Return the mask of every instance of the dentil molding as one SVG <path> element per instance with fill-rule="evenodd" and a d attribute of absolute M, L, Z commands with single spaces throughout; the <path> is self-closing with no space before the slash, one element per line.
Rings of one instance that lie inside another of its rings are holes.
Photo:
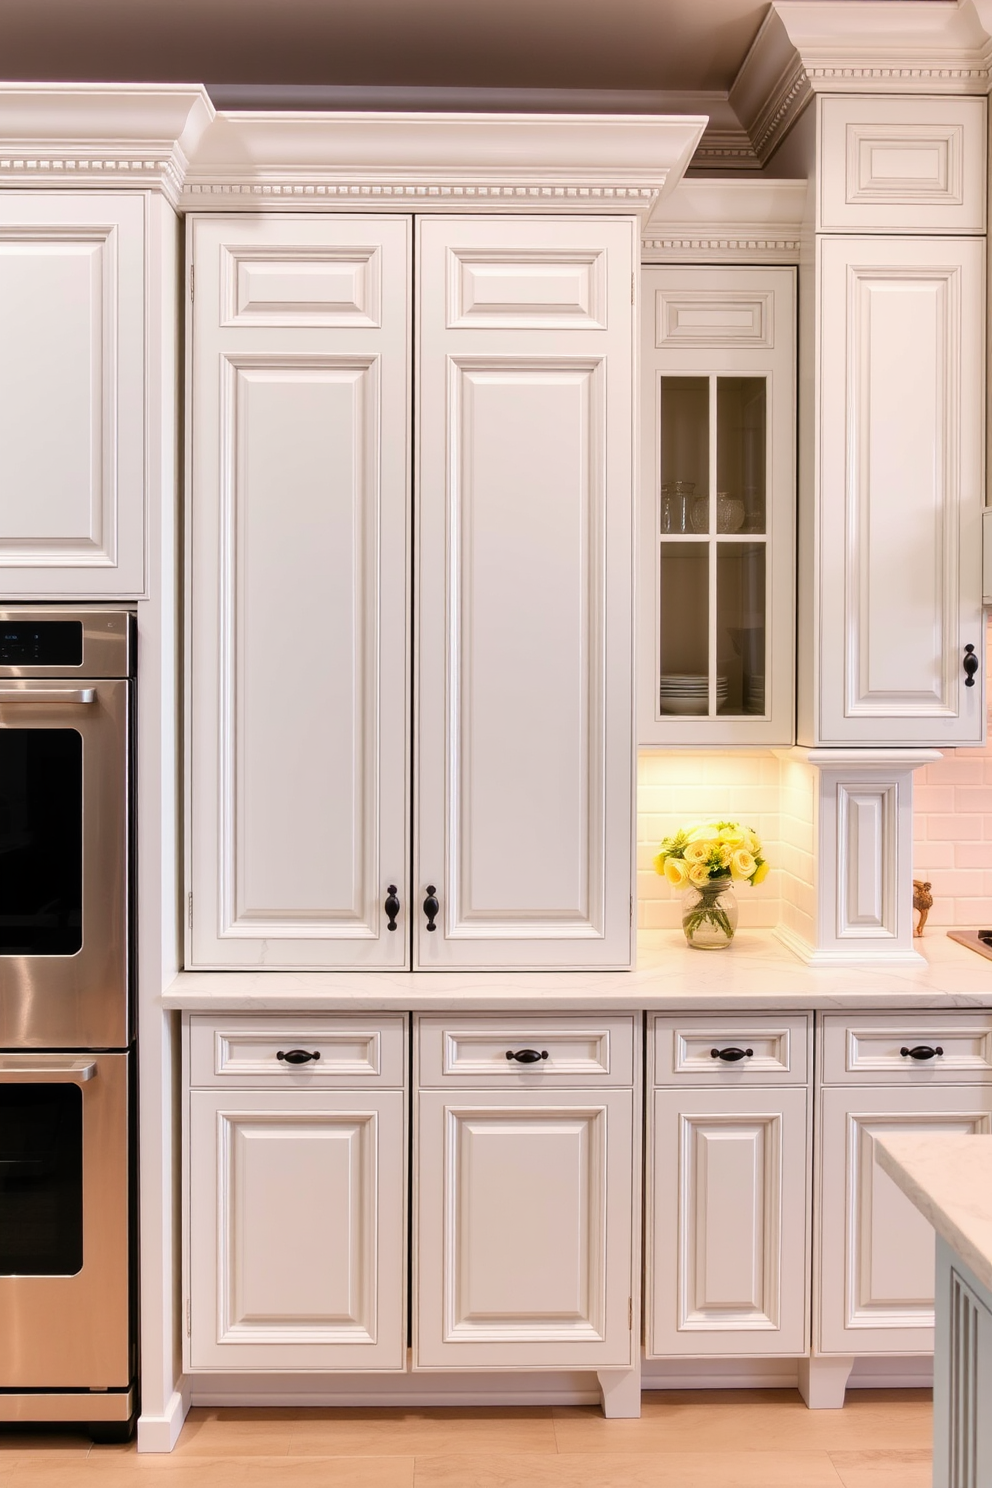
<path fill-rule="evenodd" d="M 799 262 L 802 224 L 807 201 L 806 180 L 780 180 L 745 177 L 719 181 L 705 176 L 681 180 L 657 206 L 642 235 L 642 261 L 646 263 L 708 262 L 725 263 L 795 264 Z"/>

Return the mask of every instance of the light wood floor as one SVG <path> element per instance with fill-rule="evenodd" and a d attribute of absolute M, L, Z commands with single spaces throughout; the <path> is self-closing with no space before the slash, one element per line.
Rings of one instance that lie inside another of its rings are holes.
<path fill-rule="evenodd" d="M 854 1391 L 843 1411 L 808 1411 L 794 1390 L 662 1393 L 646 1395 L 640 1420 L 606 1421 L 594 1407 L 400 1410 L 192 1410 L 173 1455 L 139 1457 L 133 1447 L 92 1447 L 87 1440 L 64 1431 L 40 1435 L 0 1430 L 0 1488 L 255 1488 L 595 1488 L 930 1488 L 931 1405 L 927 1391 Z"/>

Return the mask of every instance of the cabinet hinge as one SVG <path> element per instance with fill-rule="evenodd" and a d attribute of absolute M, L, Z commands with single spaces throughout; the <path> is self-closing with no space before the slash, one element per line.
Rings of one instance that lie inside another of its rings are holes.
<path fill-rule="evenodd" d="M 632 1297 L 628 1299 L 628 1331 L 632 1331 L 633 1319 Z"/>
<path fill-rule="evenodd" d="M 195 265 L 191 264 L 189 278 L 189 290 L 191 303 L 194 298 L 194 287 Z"/>
<path fill-rule="evenodd" d="M 187 1337 L 191 1336 L 191 1301 L 187 1297 L 185 1305 L 185 1311 L 186 1331 Z"/>
<path fill-rule="evenodd" d="M 187 898 L 187 920 L 188 928 L 192 930 L 193 924 L 193 897 L 192 892 L 189 892 Z"/>
<path fill-rule="evenodd" d="M 633 924 L 634 916 L 634 902 L 633 895 L 631 895 L 629 905 L 629 918 L 630 924 Z"/>

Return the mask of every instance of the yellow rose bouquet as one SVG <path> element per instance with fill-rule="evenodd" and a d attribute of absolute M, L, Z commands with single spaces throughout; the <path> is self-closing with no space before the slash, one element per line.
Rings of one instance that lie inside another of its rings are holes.
<path fill-rule="evenodd" d="M 762 855 L 761 841 L 752 829 L 732 821 L 710 821 L 679 829 L 675 834 L 662 840 L 654 860 L 655 871 L 675 887 L 685 890 L 683 905 L 683 928 L 690 946 L 709 949 L 730 945 L 737 924 L 737 904 L 730 890 L 735 881 L 757 885 L 766 877 L 770 866 Z"/>

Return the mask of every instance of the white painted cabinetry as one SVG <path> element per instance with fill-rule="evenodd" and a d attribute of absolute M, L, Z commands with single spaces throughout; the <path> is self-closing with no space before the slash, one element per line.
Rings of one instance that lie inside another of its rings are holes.
<path fill-rule="evenodd" d="M 416 1096 L 414 1214 L 414 1362 L 417 1370 L 572 1368 L 636 1371 L 637 1363 L 633 1327 L 636 1255 L 634 1211 L 639 1144 L 635 1120 L 641 1106 L 633 1088 L 633 1017 L 540 1018 L 534 1015 L 483 1017 L 420 1017 L 417 1026 L 419 1085 Z"/>
<path fill-rule="evenodd" d="M 984 658 L 980 524 L 984 502 L 984 238 L 824 237 L 819 240 L 820 345 L 819 702 L 819 743 L 888 744 L 977 744 L 984 736 Z M 972 686 L 965 662 L 973 652 L 978 663 Z"/>
<path fill-rule="evenodd" d="M 934 1306 L 934 1239 L 932 1227 L 873 1159 L 874 1139 L 901 1132 L 987 1133 L 992 1130 L 992 1023 L 987 1014 L 911 1015 L 824 1016 L 821 1031 L 822 1087 L 819 1093 L 816 1274 L 813 1347 L 818 1355 L 929 1353 L 933 1348 Z"/>
<path fill-rule="evenodd" d="M 194 216 L 189 237 L 195 285 L 191 330 L 189 965 L 202 967 L 469 966 L 627 966 L 631 955 L 631 513 L 633 220 L 437 217 L 418 223 L 418 274 L 411 279 L 412 218 Z M 416 653 L 411 694 L 410 547 L 416 549 Z M 398 932 L 386 929 L 390 884 L 399 898 Z M 414 804 L 413 880 L 408 873 L 411 760 Z M 417 341 L 411 366 L 410 323 L 416 302 Z"/>
<path fill-rule="evenodd" d="M 808 1017 L 752 1018 L 746 1020 L 655 1018 L 649 1026 L 649 1077 L 646 1256 L 645 1357 L 802 1355 L 807 1351 L 808 1281 L 810 1243 L 810 1106 L 806 1084 L 811 1030 Z"/>
<path fill-rule="evenodd" d="M 641 270 L 641 486 L 638 743 L 649 745 L 792 744 L 794 731 L 795 533 L 795 275 L 792 269 L 652 266 Z"/>
<path fill-rule="evenodd" d="M 141 595 L 144 589 L 146 287 L 145 282 L 145 196 L 135 192 L 49 192 L 0 190 L 0 590 L 5 599 L 43 598 L 106 599 Z"/>
<path fill-rule="evenodd" d="M 188 236 L 195 286 L 191 320 L 189 563 L 189 964 L 197 966 L 404 966 L 407 936 L 388 932 L 384 904 L 392 883 L 406 906 L 409 800 L 409 481 L 411 234 L 407 218 L 192 217 Z"/>
<path fill-rule="evenodd" d="M 406 1346 L 406 1168 L 405 1019 L 397 1015 L 372 1022 L 351 1018 L 220 1018 L 192 1015 L 187 1024 L 189 1084 L 187 1121 L 186 1368 L 198 1371 L 404 1369 Z"/>

